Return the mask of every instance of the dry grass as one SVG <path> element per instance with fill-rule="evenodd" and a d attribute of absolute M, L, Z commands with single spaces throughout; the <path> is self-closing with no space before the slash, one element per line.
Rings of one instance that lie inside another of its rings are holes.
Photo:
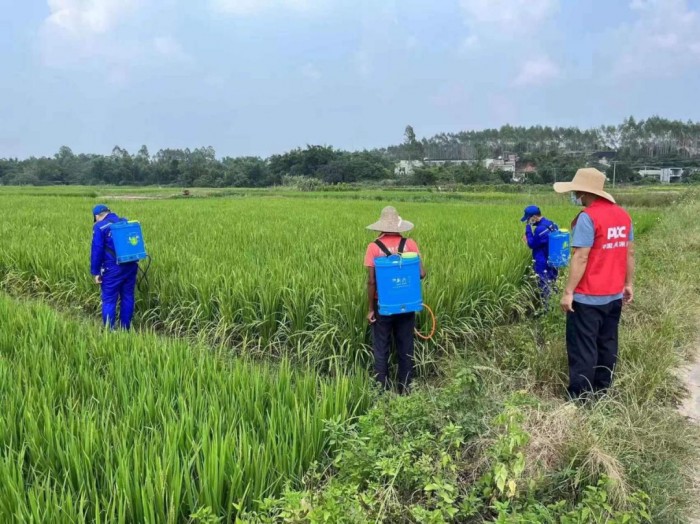
<path fill-rule="evenodd" d="M 531 437 L 525 451 L 527 468 L 525 473 L 530 477 L 535 478 L 547 472 L 555 471 L 566 467 L 570 459 L 569 450 L 572 441 L 584 426 L 585 420 L 580 410 L 576 405 L 569 403 L 561 403 L 550 410 L 539 408 L 528 411 L 525 419 L 524 428 Z"/>

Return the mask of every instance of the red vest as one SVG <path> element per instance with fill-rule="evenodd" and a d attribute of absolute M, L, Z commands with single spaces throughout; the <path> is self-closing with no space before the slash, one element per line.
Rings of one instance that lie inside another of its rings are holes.
<path fill-rule="evenodd" d="M 585 209 L 585 213 L 591 218 L 594 226 L 594 242 L 590 252 L 586 269 L 583 276 L 574 293 L 597 296 L 606 295 L 614 295 L 623 292 L 627 270 L 627 260 L 629 237 L 632 225 L 630 216 L 623 208 L 604 199 L 600 198 Z M 572 225 L 574 229 L 578 217 Z"/>

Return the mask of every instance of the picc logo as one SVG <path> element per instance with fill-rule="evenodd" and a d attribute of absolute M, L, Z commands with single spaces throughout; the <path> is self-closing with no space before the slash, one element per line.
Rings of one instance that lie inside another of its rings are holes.
<path fill-rule="evenodd" d="M 626 226 L 621 226 L 619 227 L 614 227 L 608 228 L 608 237 L 607 235 L 608 240 L 617 239 L 627 239 Z"/>

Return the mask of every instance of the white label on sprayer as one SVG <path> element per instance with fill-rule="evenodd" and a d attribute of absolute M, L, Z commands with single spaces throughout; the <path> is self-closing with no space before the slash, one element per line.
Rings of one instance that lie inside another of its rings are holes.
<path fill-rule="evenodd" d="M 404 277 L 395 277 L 393 278 L 392 279 L 392 283 L 394 287 L 395 288 L 408 287 L 409 283 L 408 278 Z"/>

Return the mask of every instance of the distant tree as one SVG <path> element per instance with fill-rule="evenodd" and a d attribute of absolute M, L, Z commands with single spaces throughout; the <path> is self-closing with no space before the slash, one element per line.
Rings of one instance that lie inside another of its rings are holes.
<path fill-rule="evenodd" d="M 151 161 L 149 152 L 146 145 L 142 145 L 133 160 L 134 181 L 139 184 L 148 184 L 157 183 L 152 169 L 151 168 Z"/>
<path fill-rule="evenodd" d="M 428 186 L 429 185 L 434 185 L 438 177 L 435 169 L 430 167 L 419 167 L 414 170 L 413 177 L 413 183 L 416 185 Z"/>
<path fill-rule="evenodd" d="M 408 154 L 408 160 L 422 160 L 425 156 L 424 146 L 421 142 L 417 141 L 415 133 L 413 128 L 411 125 L 407 125 L 405 129 L 404 138 L 404 144 L 406 147 Z"/>
<path fill-rule="evenodd" d="M 341 154 L 337 152 L 330 146 L 308 145 L 304 150 L 300 149 L 296 149 L 280 155 L 274 155 L 270 157 L 269 164 L 270 172 L 279 177 L 287 175 L 296 176 L 319 176 L 318 169 L 334 160 Z"/>
<path fill-rule="evenodd" d="M 623 163 L 617 163 L 615 170 L 615 179 L 617 183 L 631 183 L 638 182 L 642 177 L 637 170 L 634 170 L 629 164 Z M 612 180 L 613 174 L 613 169 L 611 166 L 607 171 L 608 178 Z"/>
<path fill-rule="evenodd" d="M 224 169 L 224 185 L 236 187 L 262 187 L 270 185 L 274 183 L 271 179 L 267 165 L 262 159 L 255 157 L 241 157 L 237 158 L 225 157 L 222 161 Z"/>
<path fill-rule="evenodd" d="M 507 171 L 499 170 L 496 174 L 496 175 L 500 180 L 499 181 L 505 184 L 511 183 L 512 181 L 513 174 L 512 173 Z"/>
<path fill-rule="evenodd" d="M 186 169 L 186 161 L 187 155 L 184 150 L 176 149 L 166 149 L 164 150 L 159 150 L 154 157 L 152 168 L 153 172 L 153 177 L 156 184 L 174 185 L 181 178 L 183 170 Z"/>

